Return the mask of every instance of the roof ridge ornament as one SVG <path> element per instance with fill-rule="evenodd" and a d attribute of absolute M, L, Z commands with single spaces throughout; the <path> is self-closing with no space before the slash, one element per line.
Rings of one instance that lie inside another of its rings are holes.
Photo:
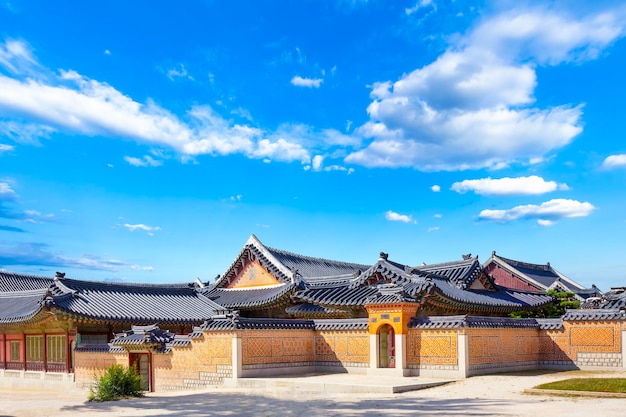
<path fill-rule="evenodd" d="M 388 260 L 388 255 L 389 257 L 388 253 L 383 252 L 381 251 L 379 255 L 379 260 L 386 260 L 384 261 Z"/>

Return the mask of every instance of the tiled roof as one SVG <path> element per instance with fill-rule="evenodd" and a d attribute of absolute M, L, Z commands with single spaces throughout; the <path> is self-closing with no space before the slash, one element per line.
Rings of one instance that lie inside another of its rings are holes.
<path fill-rule="evenodd" d="M 409 328 L 430 329 L 437 329 L 460 328 L 466 327 L 471 328 L 525 328 L 548 329 L 557 329 L 562 327 L 562 323 L 561 319 L 519 319 L 503 317 L 488 317 L 461 315 L 455 316 L 420 316 L 412 318 L 408 325 Z"/>
<path fill-rule="evenodd" d="M 0 293 L 9 292 L 18 292 L 47 289 L 53 283 L 53 278 L 32 275 L 8 272 L 9 271 L 0 271 Z"/>
<path fill-rule="evenodd" d="M 448 300 L 485 309 L 496 308 L 500 307 L 508 309 L 520 309 L 538 307 L 551 303 L 553 298 L 545 294 L 510 289 L 502 287 L 496 287 L 496 291 L 478 290 L 464 290 L 458 288 L 445 279 L 437 278 L 431 278 L 438 291 L 431 292 L 435 295 L 441 294 Z"/>
<path fill-rule="evenodd" d="M 115 336 L 111 343 L 115 345 L 121 345 L 119 346 L 130 345 L 157 344 L 165 344 L 173 341 L 176 335 L 166 330 L 161 329 L 156 325 L 150 325 L 148 326 L 132 326 L 131 329 L 115 335 Z"/>
<path fill-rule="evenodd" d="M 313 320 L 316 330 L 364 330 L 369 328 L 368 318 L 356 318 L 354 319 L 341 319 Z"/>
<path fill-rule="evenodd" d="M 413 268 L 401 268 L 400 264 L 390 262 L 384 258 L 355 278 L 335 284 L 313 286 L 297 292 L 292 298 L 298 301 L 330 307 L 338 307 L 359 308 L 369 303 L 418 302 L 425 295 L 437 298 L 441 304 L 470 306 L 478 310 L 489 310 L 498 309 L 510 311 L 541 306 L 552 302 L 552 297 L 542 294 L 495 287 L 493 291 L 483 290 L 470 290 L 459 288 L 455 282 L 443 276 Z M 385 281 L 370 285 L 366 284 L 375 276 L 381 276 Z M 476 265 L 473 261 L 465 263 L 471 267 L 465 271 L 474 270 Z"/>
<path fill-rule="evenodd" d="M 344 319 L 283 319 L 261 318 L 253 318 L 239 317 L 236 315 L 217 316 L 208 320 L 200 326 L 196 331 L 220 331 L 240 329 L 297 329 L 320 330 L 362 330 L 368 328 L 368 318 Z"/>
<path fill-rule="evenodd" d="M 51 296 L 46 299 L 46 304 L 50 307 L 77 316 L 91 319 L 118 322 L 129 322 L 141 324 L 160 323 L 172 323 L 185 324 L 200 323 L 220 311 L 225 309 L 199 293 L 193 286 L 185 285 L 162 285 L 97 282 L 64 279 L 56 280 L 51 290 Z"/>
<path fill-rule="evenodd" d="M 622 320 L 626 319 L 626 313 L 617 309 L 611 309 L 573 310 L 570 309 L 566 311 L 565 315 L 561 318 L 565 321 L 592 320 Z"/>
<path fill-rule="evenodd" d="M 313 320 L 289 319 L 255 318 L 238 317 L 237 315 L 227 315 L 224 317 L 220 316 L 216 316 L 204 322 L 200 327 L 201 330 L 221 330 L 250 329 L 314 329 Z"/>
<path fill-rule="evenodd" d="M 107 353 L 105 352 L 112 353 L 124 353 L 127 351 L 120 346 L 113 345 L 109 343 L 93 344 L 85 343 L 83 344 L 79 344 L 75 346 L 75 351 L 80 352 L 100 352 Z"/>
<path fill-rule="evenodd" d="M 540 329 L 545 330 L 557 330 L 563 328 L 563 322 L 562 318 L 538 318 L 534 320 L 536 320 L 538 324 Z"/>
<path fill-rule="evenodd" d="M 527 277 L 537 282 L 546 288 L 550 287 L 555 281 L 560 280 L 562 285 L 571 291 L 576 293 L 580 290 L 585 290 L 583 286 L 564 276 L 551 267 L 549 263 L 545 264 L 536 264 L 519 261 L 497 255 L 494 251 L 490 260 L 493 260 L 502 265 L 508 265 Z"/>
<path fill-rule="evenodd" d="M 369 267 L 368 265 L 353 263 L 336 261 L 320 258 L 306 256 L 297 254 L 282 250 L 266 247 L 269 252 L 282 264 L 291 270 L 297 271 L 303 278 L 312 277 L 316 277 L 335 276 L 345 274 L 351 274 L 359 270 L 363 271 Z"/>
<path fill-rule="evenodd" d="M 0 324 L 23 322 L 31 319 L 39 313 L 42 307 L 42 301 L 47 291 L 46 289 L 40 289 L 38 290 L 30 290 L 19 292 L 8 292 L 0 293 Z"/>
<path fill-rule="evenodd" d="M 242 309 L 246 309 L 261 308 L 268 305 L 276 305 L 281 299 L 288 301 L 290 296 L 298 286 L 296 284 L 288 283 L 278 285 L 258 287 L 239 288 L 225 289 L 227 288 L 214 287 L 205 293 L 206 297 L 227 308 Z"/>
<path fill-rule="evenodd" d="M 301 255 L 286 251 L 268 247 L 262 244 L 255 235 L 251 235 L 243 248 L 224 274 L 218 278 L 215 284 L 216 287 L 226 287 L 243 265 L 243 260 L 248 258 L 257 262 L 281 282 L 286 283 L 312 277 L 324 277 L 351 274 L 357 271 L 366 269 L 368 265 L 337 261 Z"/>
<path fill-rule="evenodd" d="M 455 261 L 435 264 L 428 264 L 415 267 L 415 269 L 425 272 L 448 278 L 458 288 L 467 289 L 481 273 L 483 269 L 477 257 Z"/>
<path fill-rule="evenodd" d="M 626 310 L 626 288 L 613 288 L 600 296 L 588 297 L 581 306 L 584 309 L 596 308 L 613 310 L 614 309 Z"/>
<path fill-rule="evenodd" d="M 112 340 L 111 345 L 125 347 L 145 346 L 158 352 L 163 353 L 169 353 L 173 347 L 181 347 L 190 345 L 191 339 L 190 335 L 178 335 L 162 329 L 157 325 L 151 325 L 149 326 L 132 326 L 131 330 L 116 334 L 114 339 Z"/>
<path fill-rule="evenodd" d="M 293 305 L 286 308 L 285 312 L 291 316 L 296 317 L 335 317 L 345 315 L 349 313 L 344 310 L 334 308 L 330 308 L 314 304 L 306 303 L 301 304 Z"/>

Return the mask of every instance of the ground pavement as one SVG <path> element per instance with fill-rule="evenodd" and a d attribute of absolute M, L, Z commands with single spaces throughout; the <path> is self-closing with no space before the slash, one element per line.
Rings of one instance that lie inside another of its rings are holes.
<path fill-rule="evenodd" d="M 626 377 L 626 373 L 572 371 L 568 372 L 535 372 L 478 376 L 432 388 L 396 394 L 347 393 L 315 392 L 302 388 L 303 382 L 295 378 L 292 384 L 282 384 L 269 388 L 216 388 L 199 391 L 171 393 L 152 393 L 143 398 L 103 403 L 86 403 L 87 392 L 83 391 L 67 392 L 40 392 L 18 389 L 0 391 L 0 416 L 59 416 L 78 415 L 82 417 L 103 416 L 302 416 L 312 417 L 323 416 L 456 416 L 514 416 L 623 417 L 626 412 L 626 399 L 539 396 L 523 394 L 523 390 L 547 382 L 573 377 Z M 333 376 L 327 376 L 328 383 L 333 383 Z"/>

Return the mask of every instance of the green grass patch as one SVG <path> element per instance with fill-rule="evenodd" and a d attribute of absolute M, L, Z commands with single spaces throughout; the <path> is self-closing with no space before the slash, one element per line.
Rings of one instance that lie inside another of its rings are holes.
<path fill-rule="evenodd" d="M 574 378 L 570 379 L 564 380 L 538 385 L 535 389 L 567 390 L 572 391 L 602 392 L 619 393 L 626 393 L 626 378 Z"/>

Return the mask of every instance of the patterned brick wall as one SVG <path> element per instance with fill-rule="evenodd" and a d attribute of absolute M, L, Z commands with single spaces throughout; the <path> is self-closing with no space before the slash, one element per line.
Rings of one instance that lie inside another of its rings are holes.
<path fill-rule="evenodd" d="M 540 357 L 540 363 L 546 365 L 565 365 L 615 367 L 622 367 L 621 348 L 621 322 L 607 321 L 588 321 L 570 322 L 564 322 L 564 329 L 557 331 L 541 331 L 539 335 Z"/>
<path fill-rule="evenodd" d="M 224 333 L 205 333 L 202 338 L 192 340 L 191 346 L 183 347 L 175 347 L 167 354 L 153 354 L 153 377 L 155 391 L 166 391 L 188 389 L 197 389 L 222 384 L 225 378 L 232 378 L 232 333 Z"/>
<path fill-rule="evenodd" d="M 458 369 L 458 343 L 456 330 L 424 330 L 410 329 L 407 336 L 407 364 L 409 368 L 434 369 Z"/>
<path fill-rule="evenodd" d="M 75 380 L 77 387 L 82 388 L 89 387 L 98 379 L 98 374 L 112 365 L 117 364 L 124 366 L 128 366 L 129 362 L 128 355 L 124 353 L 92 352 L 75 352 Z"/>
<path fill-rule="evenodd" d="M 467 330 L 468 340 L 469 369 L 483 369 L 492 367 L 502 369 L 520 367 L 535 367 L 538 359 L 538 331 L 535 329 L 525 329 L 504 328 L 500 329 L 471 329 Z"/>
<path fill-rule="evenodd" d="M 243 355 L 242 362 L 243 369 L 249 369 L 262 367 L 291 366 L 295 366 L 312 365 L 314 361 L 314 332 L 309 330 L 247 330 L 242 333 L 242 351 Z"/>
<path fill-rule="evenodd" d="M 315 344 L 315 360 L 317 364 L 327 366 L 365 367 L 369 366 L 369 335 L 367 331 L 323 331 L 316 334 L 314 338 Z"/>

